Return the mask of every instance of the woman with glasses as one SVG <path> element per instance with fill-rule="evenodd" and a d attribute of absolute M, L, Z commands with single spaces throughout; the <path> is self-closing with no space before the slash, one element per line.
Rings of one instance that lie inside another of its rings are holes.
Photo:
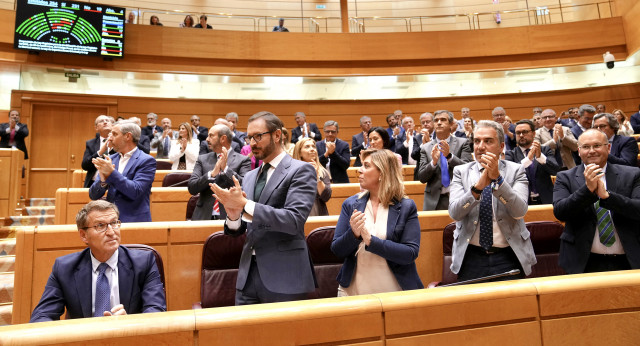
<path fill-rule="evenodd" d="M 315 140 L 312 138 L 304 138 L 295 144 L 292 156 L 294 159 L 310 163 L 316 171 L 317 175 L 317 191 L 315 201 L 309 216 L 324 216 L 329 215 L 326 204 L 331 197 L 332 191 L 330 181 L 331 181 L 329 172 L 321 165 L 318 158 Z"/>

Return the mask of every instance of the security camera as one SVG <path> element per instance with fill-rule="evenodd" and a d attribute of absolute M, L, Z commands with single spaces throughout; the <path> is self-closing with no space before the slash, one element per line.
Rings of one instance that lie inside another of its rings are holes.
<path fill-rule="evenodd" d="M 615 59 L 614 55 L 607 51 L 603 56 L 604 63 L 605 63 L 608 69 L 613 69 L 614 67 Z"/>

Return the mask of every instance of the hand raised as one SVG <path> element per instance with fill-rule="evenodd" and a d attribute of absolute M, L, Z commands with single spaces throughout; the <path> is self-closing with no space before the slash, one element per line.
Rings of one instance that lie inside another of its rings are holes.
<path fill-rule="evenodd" d="M 353 233 L 356 238 L 359 238 L 361 235 L 361 230 L 364 229 L 365 218 L 365 214 L 357 210 L 354 210 L 350 218 L 350 225 Z"/>

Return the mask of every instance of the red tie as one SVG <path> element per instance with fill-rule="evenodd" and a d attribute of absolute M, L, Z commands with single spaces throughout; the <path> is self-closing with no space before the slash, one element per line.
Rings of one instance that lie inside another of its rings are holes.
<path fill-rule="evenodd" d="M 214 199 L 213 210 L 217 216 L 218 214 L 219 216 L 220 212 L 219 201 L 216 199 Z M 217 154 L 217 159 L 219 160 L 221 156 L 221 154 Z"/>

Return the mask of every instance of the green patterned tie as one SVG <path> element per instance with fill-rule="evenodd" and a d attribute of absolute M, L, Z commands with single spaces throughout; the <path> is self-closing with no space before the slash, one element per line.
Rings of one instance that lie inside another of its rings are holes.
<path fill-rule="evenodd" d="M 610 212 L 608 209 L 599 206 L 599 201 L 597 201 L 595 205 L 597 214 L 598 224 L 597 226 L 601 243 L 607 247 L 611 247 L 615 242 L 614 228 L 613 225 Z"/>
<path fill-rule="evenodd" d="M 254 199 L 252 199 L 256 202 L 258 201 L 264 188 L 266 184 L 267 178 L 267 173 L 269 169 L 272 166 L 268 163 L 265 163 L 262 168 L 259 177 L 258 177 L 254 191 Z"/>

